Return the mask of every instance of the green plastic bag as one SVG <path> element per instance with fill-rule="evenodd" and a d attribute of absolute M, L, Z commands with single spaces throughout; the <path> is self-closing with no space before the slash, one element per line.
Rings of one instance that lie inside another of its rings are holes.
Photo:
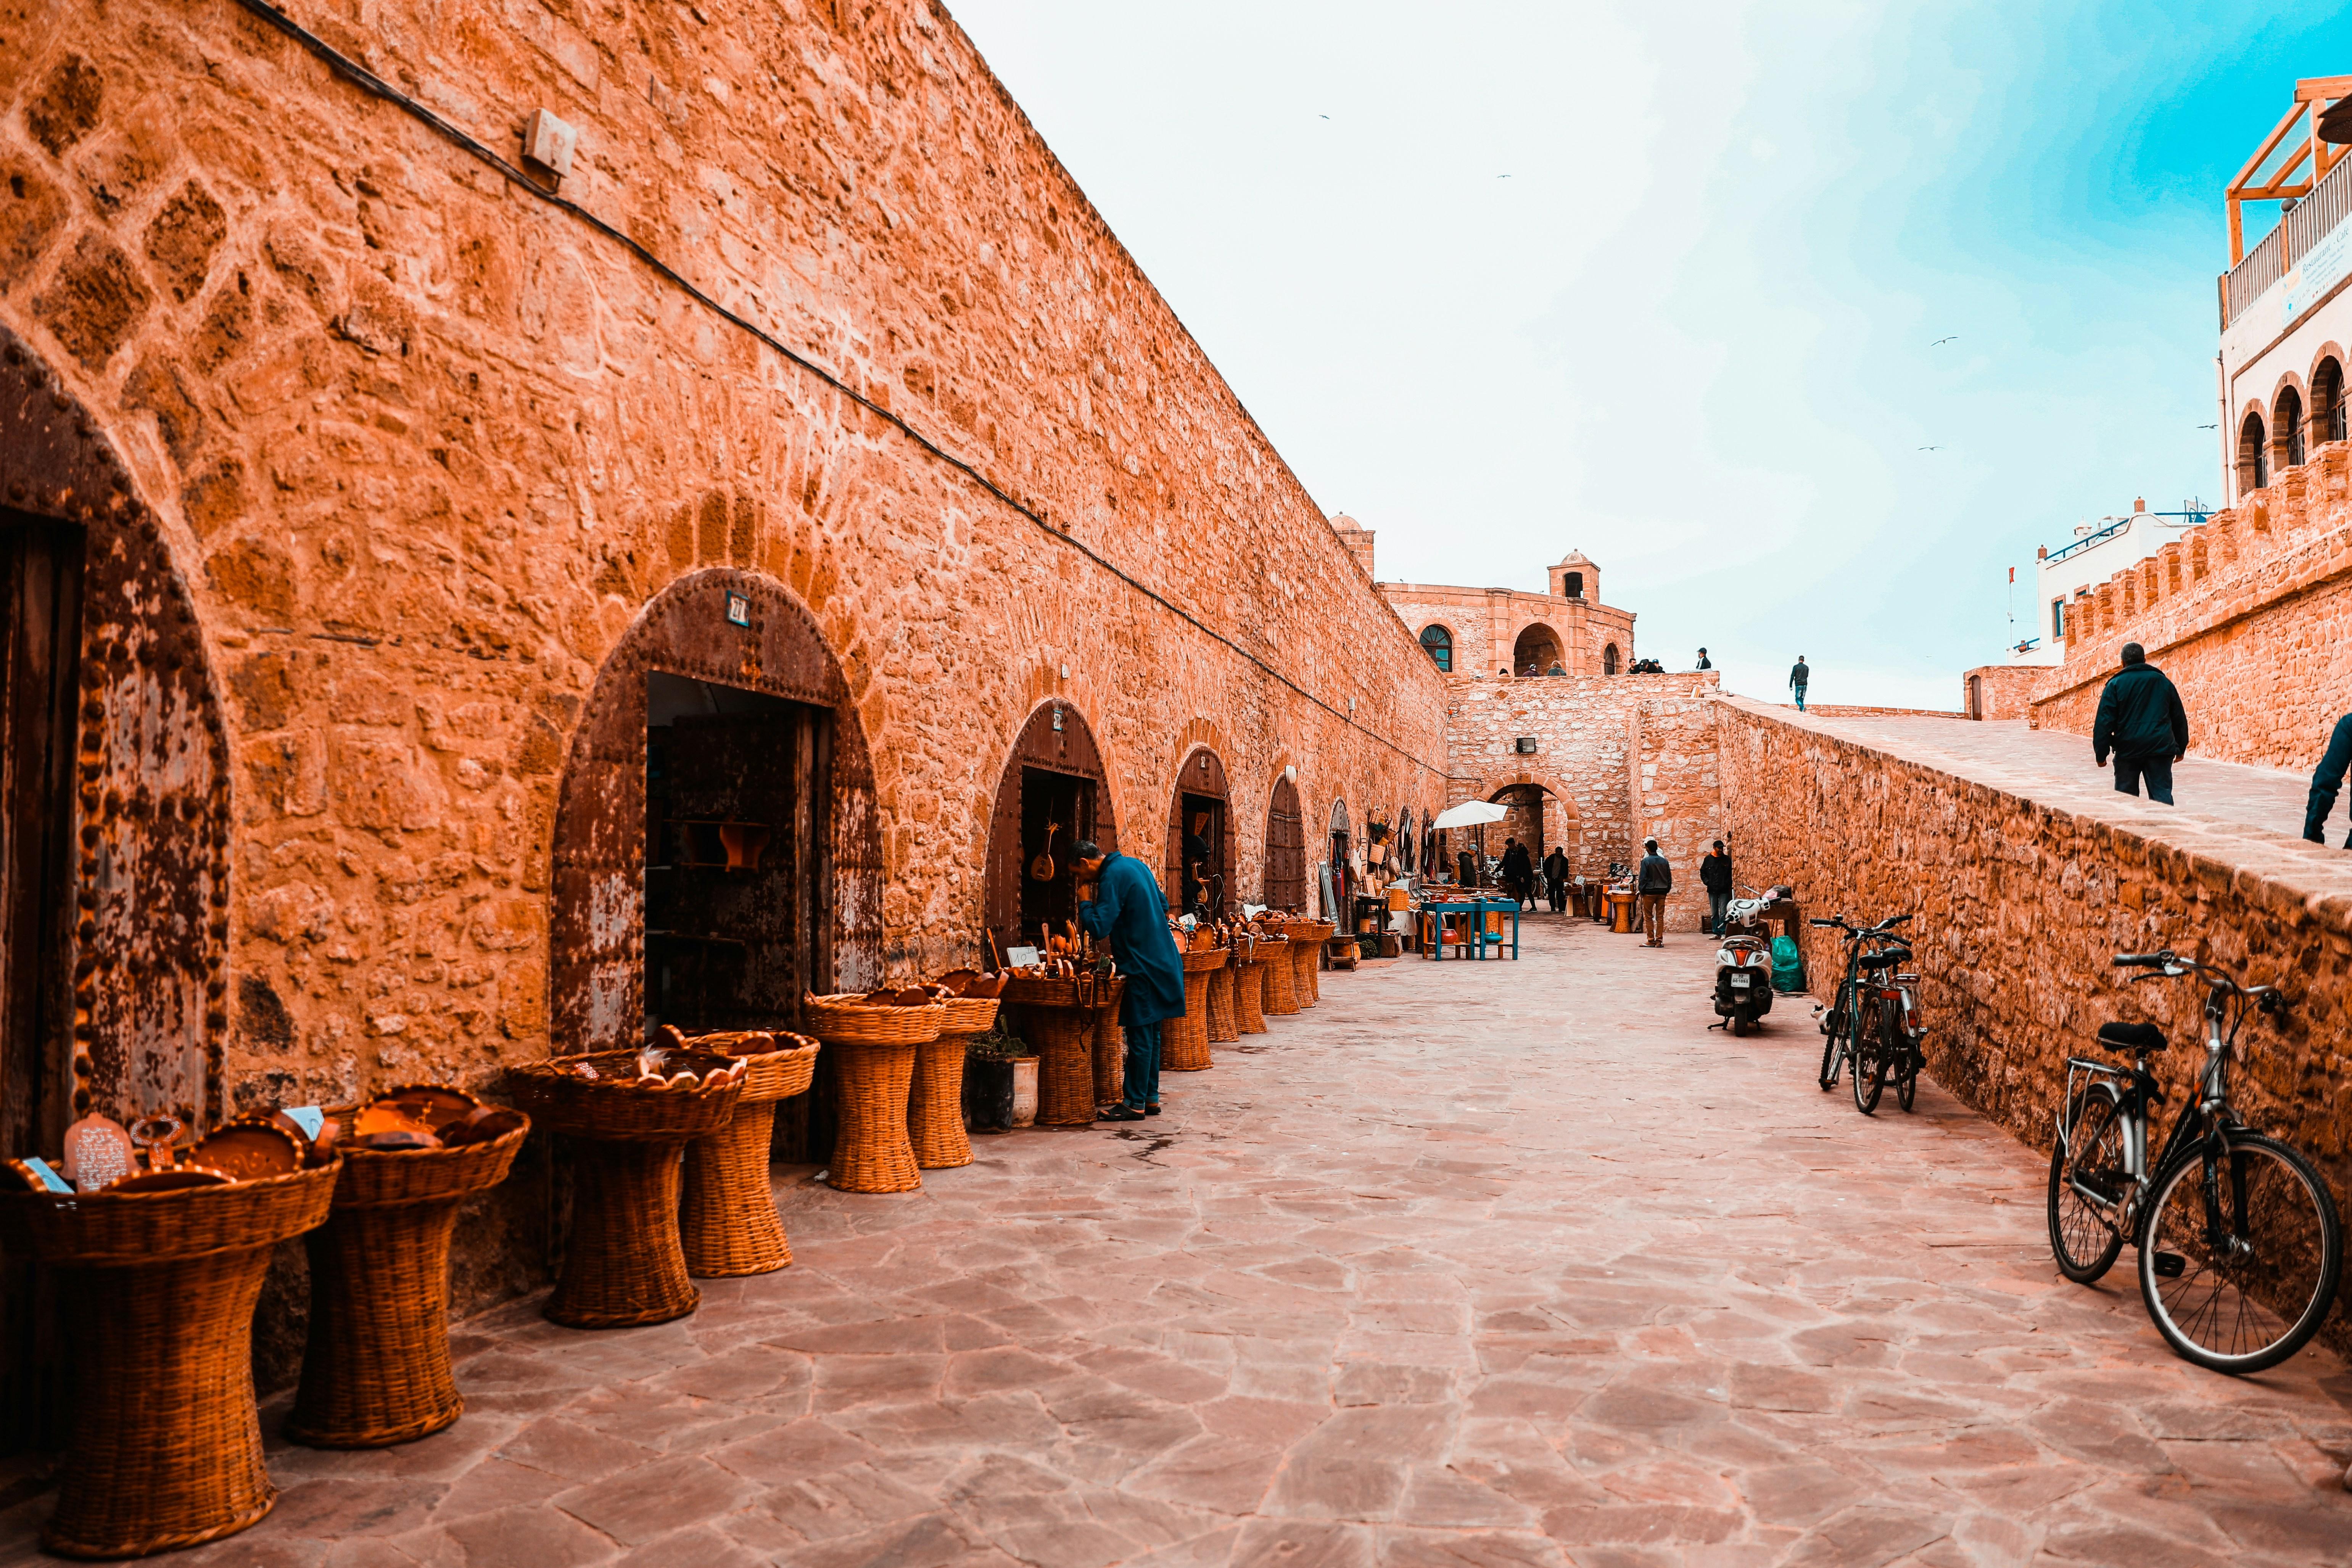
<path fill-rule="evenodd" d="M 1771 945 L 1773 979 L 1772 983 L 1776 991 L 1783 994 L 1800 993 L 1806 989 L 1802 960 L 1796 942 L 1786 934 L 1773 938 Z"/>

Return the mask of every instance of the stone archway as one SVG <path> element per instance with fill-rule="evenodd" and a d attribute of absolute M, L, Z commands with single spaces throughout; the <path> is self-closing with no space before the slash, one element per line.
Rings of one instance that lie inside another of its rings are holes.
<path fill-rule="evenodd" d="M 1057 929 L 1075 913 L 1072 848 L 1082 839 L 1092 838 L 1105 851 L 1119 849 L 1115 803 L 1100 749 L 1081 711 L 1066 698 L 1054 697 L 1034 708 L 1018 731 L 999 778 L 992 808 L 983 869 L 983 927 L 1002 951 L 1034 941 L 1041 919 Z M 1035 877 L 1040 856 L 1052 859 L 1051 876 Z"/>
<path fill-rule="evenodd" d="M 861 990 L 879 980 L 886 958 L 881 921 L 883 862 L 872 768 L 863 725 L 839 663 L 814 618 L 788 588 L 763 574 L 710 567 L 677 578 L 649 601 L 601 665 L 575 731 L 561 786 L 553 841 L 550 919 L 550 1019 L 556 1053 L 614 1048 L 636 1043 L 645 1020 L 648 675 L 666 674 L 804 704 L 831 717 L 806 765 L 806 820 L 793 826 L 814 848 L 796 884 L 803 890 L 796 915 L 806 936 L 792 954 L 811 990 Z M 729 595 L 740 595 L 748 626 L 729 619 Z"/>
<path fill-rule="evenodd" d="M 1170 910 L 1181 914 L 1192 907 L 1193 877 L 1187 873 L 1195 866 L 1202 868 L 1200 880 L 1205 890 L 1200 900 L 1213 910 L 1238 900 L 1234 883 L 1234 835 L 1229 789 L 1222 758 L 1207 744 L 1190 746 L 1178 767 L 1171 796 L 1166 850 L 1162 865 L 1163 891 Z"/>
<path fill-rule="evenodd" d="M 22 340 L 0 325 L 0 517 L 14 549 L 38 530 L 59 547 L 51 581 L 77 601 L 58 604 L 45 753 L 69 783 L 56 794 L 71 807 L 36 834 L 7 833 L 8 888 L 5 1084 L 0 1082 L 0 1133 L 9 1149 L 54 1148 L 71 1117 L 97 1109 L 122 1119 L 163 1108 L 213 1123 L 228 1114 L 225 1081 L 232 778 L 225 727 L 193 599 L 171 556 L 157 513 L 135 494 L 125 462 L 83 407 Z M 8 649 L 12 689 L 27 648 Z M 12 605 L 6 623 L 19 632 L 25 620 Z"/>

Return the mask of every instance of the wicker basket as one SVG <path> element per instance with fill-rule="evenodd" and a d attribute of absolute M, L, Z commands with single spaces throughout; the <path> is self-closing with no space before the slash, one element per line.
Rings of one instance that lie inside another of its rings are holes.
<path fill-rule="evenodd" d="M 1296 990 L 1297 962 L 1295 952 L 1299 944 L 1286 939 L 1283 942 L 1266 944 L 1269 960 L 1263 972 L 1263 1012 L 1269 1016 L 1289 1016 L 1300 1010 Z"/>
<path fill-rule="evenodd" d="M 819 1040 L 830 1045 L 915 1046 L 936 1038 L 944 1026 L 946 1009 L 938 1004 L 908 1007 L 867 1003 L 856 994 L 809 995 L 804 1000 L 804 1023 Z"/>
<path fill-rule="evenodd" d="M 826 1040 L 835 1067 L 836 1139 L 830 1157 L 827 1180 L 837 1190 L 875 1194 L 917 1190 L 922 1184 L 907 1129 L 911 1087 L 919 1046 L 916 1043 L 876 1044 Z"/>
<path fill-rule="evenodd" d="M 948 1015 L 939 1037 L 918 1047 L 907 1112 L 908 1140 L 918 1169 L 946 1169 L 970 1164 L 972 1157 L 962 1111 L 962 1088 L 967 1047 L 971 1037 L 986 1031 L 993 1022 L 1000 1005 L 996 997 L 983 998 L 951 998 L 944 1003 Z"/>
<path fill-rule="evenodd" d="M 695 1088 L 642 1086 L 618 1077 L 589 1082 L 564 1070 L 577 1060 L 617 1063 L 634 1053 L 607 1053 L 589 1058 L 559 1058 L 510 1070 L 514 1094 L 546 1128 L 582 1139 L 573 1170 L 573 1217 L 562 1274 L 543 1312 L 550 1320 L 567 1326 L 594 1329 L 638 1326 L 671 1321 L 695 1310 L 700 1298 L 687 1274 L 678 1223 L 683 1146 L 726 1125 L 733 1116 L 748 1075 L 747 1062 Z"/>
<path fill-rule="evenodd" d="M 1091 1036 L 1094 1100 L 1098 1108 L 1121 1102 L 1124 1098 L 1125 1038 L 1116 1007 L 1097 1010 Z"/>
<path fill-rule="evenodd" d="M 530 1129 L 526 1124 L 488 1142 L 456 1148 L 384 1153 L 355 1147 L 344 1154 L 327 1223 L 306 1237 L 310 1271 L 310 1318 L 299 1388 L 284 1432 L 296 1442 L 326 1448 L 378 1448 L 415 1440 L 454 1424 L 466 1407 L 452 1373 L 448 1344 L 450 1242 L 462 1204 L 504 1182 Z"/>
<path fill-rule="evenodd" d="M 1282 944 L 1258 941 L 1250 946 L 1242 960 L 1235 984 L 1235 1025 L 1239 1037 L 1268 1033 L 1264 1008 L 1267 972 L 1278 963 L 1287 966 L 1286 948 Z"/>
<path fill-rule="evenodd" d="M 1310 1007 L 1319 1000 L 1319 971 L 1324 944 L 1337 930 L 1334 922 L 1319 921 L 1291 921 L 1286 931 L 1291 942 L 1294 968 L 1294 993 L 1299 1008 Z"/>
<path fill-rule="evenodd" d="M 1227 963 L 1224 950 L 1192 950 L 1182 954 L 1185 984 L 1185 1012 L 1181 1017 L 1169 1020 L 1162 1028 L 1162 1069 L 1171 1071 L 1194 1071 L 1209 1069 L 1213 1065 L 1207 1032 L 1208 990 L 1211 976 Z"/>
<path fill-rule="evenodd" d="M 1101 1017 L 1099 1010 L 1090 1005 L 1024 1003 L 1019 1005 L 1020 1034 L 1036 1053 L 1038 1063 L 1038 1105 L 1036 1121 L 1039 1126 L 1075 1127 L 1091 1125 L 1097 1111 L 1094 1041 Z"/>
<path fill-rule="evenodd" d="M 77 1385 L 56 1509 L 42 1533 L 43 1547 L 58 1555 L 94 1559 L 138 1557 L 214 1541 L 248 1528 L 268 1513 L 276 1495 L 265 1468 L 251 1369 L 251 1321 L 274 1247 L 324 1222 L 340 1174 L 340 1162 L 253 1182 L 163 1193 L 71 1197 L 30 1193 L 0 1194 L 0 1249 L 53 1268 Z"/>
<path fill-rule="evenodd" d="M 725 1127 L 690 1142 L 685 1153 L 681 1244 L 689 1277 L 717 1278 L 755 1275 L 782 1268 L 793 1260 L 769 1175 L 776 1102 L 808 1089 L 820 1047 L 816 1041 L 779 1030 L 771 1036 L 775 1048 L 745 1056 L 746 1080 L 735 1114 Z"/>
<path fill-rule="evenodd" d="M 1226 964 L 1210 972 L 1207 977 L 1207 1037 L 1212 1044 L 1230 1042 L 1239 1037 L 1235 998 L 1236 982 L 1240 968 L 1238 960 L 1230 960 Z"/>

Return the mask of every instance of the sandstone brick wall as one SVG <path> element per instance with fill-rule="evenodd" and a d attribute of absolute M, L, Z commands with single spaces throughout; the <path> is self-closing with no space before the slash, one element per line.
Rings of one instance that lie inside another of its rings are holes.
<path fill-rule="evenodd" d="M 1964 671 L 1961 679 L 1961 715 L 1982 721 L 2032 720 L 2033 716 L 2032 699 L 2034 689 L 2047 671 L 2047 666 L 1992 665 Z"/>
<path fill-rule="evenodd" d="M 1494 798 L 1498 791 L 1538 785 L 1572 815 L 1572 829 L 1563 837 L 1577 873 L 1599 877 L 1612 862 L 1638 860 L 1642 838 L 1655 835 L 1676 868 L 1677 890 L 1669 910 L 1678 922 L 1692 926 L 1706 906 L 1696 879 L 1696 860 L 1706 843 L 1719 832 L 1710 698 L 1718 688 L 1716 671 L 1665 676 L 1569 677 L 1511 679 L 1455 678 L 1447 684 L 1450 802 Z M 1522 832 L 1524 822 L 1489 828 L 1490 843 L 1498 845 L 1503 832 Z M 1535 753 L 1518 753 L 1515 742 L 1522 736 L 1537 740 Z"/>
<path fill-rule="evenodd" d="M 246 1102 L 298 1102 L 442 1075 L 475 1080 L 551 1047 L 547 997 L 551 823 L 586 699 L 612 651 L 684 579 L 709 626 L 712 679 L 749 659 L 709 585 L 733 575 L 807 611 L 839 671 L 868 754 L 880 858 L 877 965 L 898 973 L 973 955 L 990 809 L 1012 741 L 1041 702 L 1068 703 L 1097 739 L 1129 847 L 1152 854 L 1185 752 L 1212 746 L 1233 786 L 1242 887 L 1257 887 L 1272 781 L 1292 764 L 1310 815 L 1444 804 L 1444 686 L 1276 453 L 950 20 L 918 0 L 581 12 L 525 3 L 493 24 L 419 0 L 303 15 L 335 45 L 509 157 L 526 116 L 544 105 L 583 128 L 564 194 L 984 476 L 984 484 L 691 298 L 583 223 L 535 199 L 224 0 L 19 3 L 0 8 L 0 326 L 24 342 L 153 514 L 219 684 L 236 817 L 226 921 L 232 1024 L 220 1068 Z"/>
<path fill-rule="evenodd" d="M 1500 669 L 1519 669 L 1511 660 L 1519 636 L 1532 625 L 1547 626 L 1558 640 L 1564 667 L 1571 676 L 1601 676 L 1605 647 L 1616 646 L 1621 671 L 1633 662 L 1633 613 L 1589 600 L 1500 589 L 1390 583 L 1380 584 L 1381 591 L 1414 637 L 1433 623 L 1445 626 L 1453 637 L 1454 674 L 1492 678 Z"/>
<path fill-rule="evenodd" d="M 2258 979 L 2284 978 L 2299 1004 L 2283 1021 L 2249 1020 L 2232 1071 L 2232 1094 L 2251 1123 L 2294 1142 L 2324 1165 L 2341 1207 L 2352 1199 L 2352 1100 L 2346 1096 L 2352 1005 L 2352 862 L 2338 853 L 2188 813 L 2128 803 L 2108 792 L 2015 778 L 1984 766 L 1959 779 L 1934 750 L 1867 746 L 1825 734 L 1758 703 L 1727 698 L 1717 708 L 1725 805 L 1752 869 L 1792 884 L 1807 915 L 1878 918 L 1910 910 L 1935 1080 L 2038 1149 L 2050 1147 L 2069 1054 L 2097 1055 L 2092 1035 L 2109 1017 L 2156 1021 L 2177 1045 L 2155 1065 L 2176 1108 L 2201 1059 L 2201 994 L 2185 981 L 2124 987 L 2112 954 L 2171 946 Z M 1812 1094 L 1822 1040 L 1791 1007 L 1765 1036 L 1786 1043 L 1790 1093 Z M 1801 934 L 1814 995 L 1832 995 L 1842 969 L 1833 933 L 1807 927 Z M 2340 1312 L 2328 1331 L 2339 1348 L 2352 1342 Z M 2039 1184 L 2011 1200 L 2040 1205 Z"/>
<path fill-rule="evenodd" d="M 2352 443 L 2317 447 L 2307 461 L 2111 579 L 2069 605 L 2066 659 L 2037 684 L 2032 706 L 2038 725 L 2089 734 L 2103 682 L 2119 668 L 2121 644 L 2136 640 L 2179 687 L 2189 719 L 2192 753 L 2222 760 L 2297 769 L 2315 765 L 2336 721 L 2352 704 Z"/>

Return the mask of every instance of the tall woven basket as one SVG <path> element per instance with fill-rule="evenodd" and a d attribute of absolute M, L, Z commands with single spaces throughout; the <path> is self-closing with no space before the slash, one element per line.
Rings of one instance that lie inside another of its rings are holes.
<path fill-rule="evenodd" d="M 992 1026 L 1001 1005 L 996 997 L 950 997 L 942 1003 L 946 1012 L 938 1037 L 919 1047 L 907 1111 L 908 1136 L 918 1169 L 946 1169 L 970 1164 L 972 1157 L 962 1112 L 962 1088 L 968 1042 Z"/>
<path fill-rule="evenodd" d="M 542 1313 L 553 1322 L 583 1329 L 630 1328 L 671 1321 L 695 1310 L 700 1295 L 687 1275 L 679 1226 L 682 1156 L 685 1145 L 726 1125 L 734 1113 L 747 1075 L 742 1065 L 692 1086 L 641 1085 L 618 1075 L 590 1082 L 567 1074 L 572 1064 L 584 1060 L 623 1074 L 634 1052 L 610 1052 L 584 1058 L 560 1058 L 509 1069 L 512 1093 L 545 1129 L 575 1138 L 572 1221 L 561 1275 Z"/>
<path fill-rule="evenodd" d="M 1228 953 L 1228 962 L 1207 974 L 1207 1037 L 1212 1044 L 1234 1041 L 1239 1037 L 1235 995 L 1236 984 L 1240 965 L 1231 955 L 1233 950 L 1225 950 Z"/>
<path fill-rule="evenodd" d="M 1001 1000 L 1015 1009 L 1022 1036 L 1036 1052 L 1038 1062 L 1038 1126 L 1079 1127 L 1092 1125 L 1097 1111 L 1096 1042 L 1107 1013 L 1115 1021 L 1115 1001 L 1123 985 L 1123 979 L 1107 984 L 1089 973 L 1075 980 L 1015 977 L 1007 984 Z"/>
<path fill-rule="evenodd" d="M 1295 997 L 1300 1009 L 1314 1005 L 1319 999 L 1319 971 L 1324 944 L 1337 928 L 1330 921 L 1299 921 L 1291 923 L 1286 933 L 1290 939 L 1294 969 L 1293 985 Z"/>
<path fill-rule="evenodd" d="M 53 1268 L 75 1373 L 76 1395 L 56 1507 L 40 1537 L 51 1553 L 87 1560 L 138 1557 L 214 1541 L 248 1528 L 270 1511 L 276 1495 L 265 1468 L 251 1371 L 251 1321 L 273 1247 L 324 1222 L 340 1171 L 333 1163 L 281 1176 L 181 1192 L 70 1197 L 30 1193 L 0 1194 L 0 1249 Z"/>
<path fill-rule="evenodd" d="M 457 1148 L 387 1152 L 354 1148 L 344 1153 L 327 1223 L 307 1236 L 310 1300 L 307 1343 L 295 1405 L 284 1431 L 294 1441 L 327 1449 L 383 1447 L 414 1440 L 453 1425 L 466 1408 L 451 1368 L 448 1336 L 450 1242 L 462 1204 L 504 1182 L 529 1131 L 528 1123 L 487 1142 Z"/>
<path fill-rule="evenodd" d="M 1095 1103 L 1098 1107 L 1117 1103 L 1124 1098 L 1126 1039 L 1118 1016 L 1127 980 L 1124 975 L 1112 976 L 1107 995 L 1097 990 L 1091 1039 Z"/>
<path fill-rule="evenodd" d="M 1264 1008 L 1268 971 L 1278 964 L 1287 968 L 1286 946 L 1279 942 L 1270 943 L 1261 939 L 1252 942 L 1245 952 L 1235 986 L 1236 1028 L 1242 1037 L 1268 1033 Z"/>
<path fill-rule="evenodd" d="M 758 1041 L 692 1037 L 688 1044 L 744 1056 L 745 1083 L 734 1115 L 725 1126 L 691 1142 L 685 1154 L 681 1242 L 688 1275 L 697 1278 L 726 1278 L 763 1274 L 789 1266 L 792 1258 L 769 1173 L 776 1104 L 809 1089 L 820 1047 L 815 1040 L 780 1030 L 757 1037 L 772 1043 L 770 1050 L 743 1050 Z"/>
<path fill-rule="evenodd" d="M 812 997 L 805 1007 L 808 1026 L 834 1053 L 838 1130 L 829 1165 L 829 1183 L 838 1190 L 871 1194 L 900 1193 L 920 1188 L 920 1175 L 908 1131 L 908 1110 L 919 1047 L 938 1040 L 947 1012 L 937 1005 L 908 1008 L 870 1005 L 855 996 Z"/>
<path fill-rule="evenodd" d="M 1169 1020 L 1162 1028 L 1162 1068 L 1171 1071 L 1194 1071 L 1209 1069 L 1213 1065 L 1207 1029 L 1209 983 L 1213 973 L 1223 968 L 1228 956 L 1223 949 L 1207 949 L 1184 952 L 1185 1012 L 1181 1018 Z"/>
<path fill-rule="evenodd" d="M 1297 962 L 1295 955 L 1298 943 L 1287 939 L 1280 944 L 1268 944 L 1270 961 L 1265 968 L 1263 979 L 1263 1011 L 1268 1017 L 1295 1015 L 1300 1007 L 1296 990 Z"/>

